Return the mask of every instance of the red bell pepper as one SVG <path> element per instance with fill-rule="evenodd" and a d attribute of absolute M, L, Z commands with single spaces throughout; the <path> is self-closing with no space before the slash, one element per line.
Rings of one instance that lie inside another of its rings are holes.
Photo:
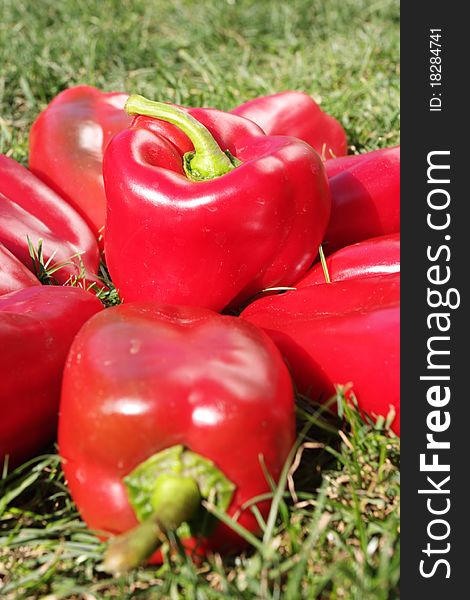
<path fill-rule="evenodd" d="M 251 121 L 230 114 L 208 109 L 182 109 L 132 96 L 126 105 L 129 112 L 151 116 L 157 119 L 136 119 L 132 127 L 115 136 L 107 148 L 104 163 L 104 175 L 108 206 L 105 247 L 108 267 L 114 282 L 125 301 L 154 299 L 165 303 L 197 305 L 220 310 L 230 304 L 240 303 L 266 287 L 291 284 L 306 271 L 316 255 L 329 217 L 330 201 L 326 178 L 320 158 L 308 145 L 294 138 L 267 136 Z M 183 146 L 192 151 L 182 154 Z"/>
<path fill-rule="evenodd" d="M 260 126 L 267 135 L 286 135 L 296 137 L 307 142 L 326 160 L 347 154 L 347 139 L 344 129 L 336 119 L 328 114 L 323 112 L 313 99 L 305 93 L 293 91 L 288 91 L 276 94 L 253 99 L 235 108 L 231 112 L 251 120 Z"/>
<path fill-rule="evenodd" d="M 124 93 L 104 93 L 94 87 L 82 85 L 70 88 L 58 94 L 42 112 L 33 124 L 30 134 L 30 148 L 29 165 L 32 171 L 80 212 L 100 239 L 104 228 L 106 203 L 102 173 L 102 165 L 104 150 L 113 136 L 129 126 L 132 120 L 123 109 L 128 96 Z M 309 95 L 292 91 L 257 98 L 235 108 L 231 112 L 249 119 L 258 124 L 267 135 L 288 135 L 304 140 L 328 160 L 333 156 L 341 156 L 347 152 L 347 142 L 345 132 L 337 120 L 322 111 Z"/>
<path fill-rule="evenodd" d="M 341 249 L 329 256 L 326 260 L 327 271 L 331 282 L 336 282 L 347 279 L 354 279 L 400 272 L 400 233 L 365 240 Z M 326 284 L 326 277 L 321 263 L 316 263 L 301 280 L 294 284 L 296 288 L 304 287 L 315 284 Z"/>
<path fill-rule="evenodd" d="M 329 161 L 325 164 L 330 185 L 332 204 L 330 221 L 325 236 L 324 250 L 328 254 L 340 248 L 370 238 L 400 231 L 400 147 L 379 150 L 360 155 L 344 157 Z"/>
<path fill-rule="evenodd" d="M 82 266 L 91 280 L 96 273 L 99 263 L 99 249 L 93 234 L 87 224 L 73 208 L 27 169 L 10 158 L 0 155 L 0 242 L 26 266 L 32 269 L 33 265 L 28 244 L 28 237 L 34 247 L 38 246 L 39 240 L 43 240 L 44 259 L 53 263 L 69 263 L 53 274 L 59 283 L 65 283 L 69 278 L 80 274 Z"/>
<path fill-rule="evenodd" d="M 271 490 L 261 462 L 276 481 L 295 439 L 293 390 L 288 372 L 277 349 L 263 332 L 240 318 L 220 315 L 204 308 L 167 306 L 150 303 L 130 303 L 110 308 L 90 320 L 82 329 L 73 343 L 64 373 L 59 426 L 59 446 L 68 486 L 82 516 L 91 528 L 115 534 L 137 528 L 130 537 L 151 531 L 151 541 L 125 565 L 115 556 L 107 562 L 110 570 L 119 570 L 152 553 L 157 545 L 152 526 L 175 529 L 181 520 L 189 521 L 192 530 L 179 531 L 182 536 L 202 536 L 201 548 L 221 551 L 243 547 L 243 541 L 231 529 L 219 522 L 211 532 L 203 531 L 204 511 L 199 512 L 201 496 L 231 515 L 239 514 L 238 522 L 252 532 L 258 530 L 257 520 L 244 503 Z M 169 502 L 162 500 L 160 484 L 167 483 L 168 476 L 172 488 Z M 270 502 L 261 501 L 256 504 L 265 517 Z"/>
<path fill-rule="evenodd" d="M 14 291 L 28 287 L 39 286 L 40 284 L 39 280 L 10 252 L 0 242 L 0 296 L 8 293 Z"/>
<path fill-rule="evenodd" d="M 71 204 L 85 219 L 97 237 L 101 234 L 105 219 L 105 197 L 102 173 L 102 161 L 104 150 L 113 135 L 130 124 L 131 118 L 122 110 L 128 95 L 120 93 L 104 93 L 93 87 L 87 86 L 78 86 L 66 90 L 56 96 L 35 121 L 30 132 L 30 148 L 29 165 L 32 171 Z"/>
<path fill-rule="evenodd" d="M 103 308 L 100 301 L 93 295 L 75 287 L 41 286 L 23 289 L 0 297 L 0 346 L 2 350 L 0 388 L 0 403 L 2 415 L 0 422 L 0 461 L 8 454 L 10 464 L 16 464 L 29 457 L 52 441 L 56 428 L 63 366 L 70 346 L 75 335 L 86 320 Z"/>
<path fill-rule="evenodd" d="M 250 305 L 242 313 L 242 317 L 264 329 L 271 337 L 287 361 L 298 390 L 312 399 L 326 401 L 335 394 L 335 385 L 353 384 L 351 390 L 357 398 L 360 409 L 370 415 L 387 417 L 392 406 L 396 413 L 392 428 L 399 435 L 399 350 L 400 290 L 398 273 L 366 278 L 346 280 L 335 283 L 309 286 L 280 295 L 261 298 Z"/>

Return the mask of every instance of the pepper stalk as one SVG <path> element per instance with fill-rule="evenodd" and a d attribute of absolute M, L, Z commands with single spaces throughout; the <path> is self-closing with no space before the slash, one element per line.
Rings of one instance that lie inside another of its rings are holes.
<path fill-rule="evenodd" d="M 130 115 L 140 115 L 149 116 L 175 125 L 189 137 L 194 147 L 194 151 L 186 153 L 183 157 L 183 166 L 187 177 L 194 182 L 210 180 L 230 172 L 242 163 L 227 150 L 223 151 L 207 128 L 188 113 L 173 105 L 149 100 L 139 95 L 130 95 L 125 105 L 126 112 Z"/>
<path fill-rule="evenodd" d="M 164 541 L 168 532 L 177 530 L 182 526 L 188 523 L 192 534 L 201 535 L 207 533 L 207 513 L 202 506 L 202 500 L 209 500 L 216 505 L 219 510 L 225 512 L 231 503 L 235 486 L 211 461 L 181 446 L 177 445 L 155 454 L 136 467 L 124 480 L 130 502 L 140 522 L 136 527 L 125 533 L 111 539 L 104 558 L 103 569 L 114 574 L 124 572 L 137 567 L 154 553 Z"/>

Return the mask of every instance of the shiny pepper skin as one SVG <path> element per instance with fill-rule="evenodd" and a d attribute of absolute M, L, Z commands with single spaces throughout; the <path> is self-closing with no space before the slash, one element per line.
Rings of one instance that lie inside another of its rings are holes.
<path fill-rule="evenodd" d="M 78 288 L 54 286 L 35 286 L 0 296 L 0 347 L 2 375 L 0 379 L 0 404 L 2 415 L 0 422 L 0 461 L 8 454 L 10 467 L 32 456 L 53 440 L 57 425 L 62 372 L 68 351 L 75 335 L 86 320 L 103 308 L 101 302 L 90 293 Z"/>
<path fill-rule="evenodd" d="M 295 439 L 294 404 L 291 379 L 279 353 L 267 336 L 256 327 L 238 318 L 219 315 L 204 308 L 167 306 L 150 303 L 129 303 L 108 309 L 88 322 L 75 339 L 65 367 L 60 411 L 59 446 L 68 486 L 83 518 L 91 528 L 115 534 L 128 530 L 136 525 L 137 521 L 123 484 L 123 478 L 152 455 L 179 444 L 212 461 L 237 486 L 227 513 L 233 515 L 250 499 L 271 489 L 260 465 L 260 454 L 273 478 L 277 479 Z M 243 541 L 220 522 L 207 541 L 208 549 L 228 551 L 243 547 Z M 241 510 L 239 523 L 251 531 L 257 531 L 259 526 L 250 510 Z M 269 502 L 257 504 L 264 517 L 269 509 Z"/>
<path fill-rule="evenodd" d="M 102 244 L 106 207 L 102 170 L 104 151 L 112 137 L 129 126 L 132 120 L 123 109 L 129 95 L 118 92 L 106 93 L 92 86 L 82 85 L 69 88 L 58 94 L 40 114 L 31 127 L 29 165 L 32 171 L 71 204 L 86 220 Z M 329 158 L 347 153 L 346 133 L 335 119 L 322 111 L 310 96 L 301 92 L 289 91 L 262 97 L 249 101 L 230 111 L 256 122 L 267 135 L 286 135 L 300 138 L 310 144 L 319 154 Z"/>
<path fill-rule="evenodd" d="M 83 85 L 70 88 L 57 95 L 35 121 L 30 132 L 30 148 L 29 165 L 32 171 L 71 204 L 87 222 L 97 238 L 102 235 L 105 220 L 106 202 L 103 183 L 102 164 L 104 150 L 112 137 L 130 124 L 131 118 L 122 110 L 128 95 L 123 93 L 105 93 L 93 87 Z"/>
<path fill-rule="evenodd" d="M 340 123 L 332 116 L 322 111 L 316 102 L 307 94 L 295 91 L 287 91 L 271 95 L 259 97 L 244 103 L 231 111 L 232 113 L 249 119 L 258 124 L 267 135 L 286 135 L 296 137 L 308 143 L 326 160 L 345 155 L 347 151 L 347 140 L 345 132 Z"/>
<path fill-rule="evenodd" d="M 400 272 L 400 233 L 375 237 L 343 248 L 328 256 L 326 260 L 327 271 L 331 282 L 354 279 Z M 297 288 L 304 287 L 314 284 L 322 284 L 326 283 L 325 275 L 321 263 L 317 262 L 295 286 Z"/>
<path fill-rule="evenodd" d="M 185 109 L 199 124 L 205 126 L 221 149 L 226 149 L 242 163 L 226 174 L 206 181 L 191 181 L 183 172 L 183 154 L 193 149 L 190 140 L 174 125 L 146 117 L 137 117 L 130 128 L 115 136 L 107 148 L 104 163 L 104 175 L 108 206 L 105 248 L 110 273 L 124 301 L 154 300 L 159 302 L 203 306 L 219 311 L 230 305 L 238 306 L 266 287 L 289 285 L 304 274 L 317 254 L 319 245 L 323 238 L 330 211 L 330 196 L 322 161 L 311 147 L 295 138 L 266 136 L 252 121 L 211 109 Z"/>
<path fill-rule="evenodd" d="M 392 147 L 378 150 L 360 155 L 348 156 L 325 162 L 330 186 L 332 202 L 331 215 L 324 241 L 324 252 L 329 254 L 342 247 L 370 238 L 400 232 L 400 147 Z"/>
<path fill-rule="evenodd" d="M 26 266 L 32 270 L 33 265 L 28 244 L 28 239 L 36 250 L 41 239 L 44 261 L 52 264 L 63 263 L 63 267 L 53 274 L 59 283 L 64 283 L 71 277 L 81 275 L 83 269 L 87 278 L 91 281 L 95 279 L 99 263 L 99 248 L 92 232 L 84 220 L 67 202 L 27 169 L 15 161 L 0 154 L 0 242 Z"/>
<path fill-rule="evenodd" d="M 400 286 L 398 273 L 339 281 L 335 283 L 310 285 L 281 295 L 265 297 L 254 302 L 242 312 L 241 317 L 264 329 L 276 344 L 286 360 L 298 390 L 313 400 L 325 402 L 334 395 L 336 385 L 351 385 L 350 392 L 354 392 L 361 410 L 373 417 L 380 416 L 387 417 L 392 409 L 395 413 L 392 428 L 398 435 L 400 430 Z"/>
<path fill-rule="evenodd" d="M 8 293 L 14 291 L 28 287 L 39 286 L 40 282 L 19 260 L 0 243 L 0 296 Z"/>

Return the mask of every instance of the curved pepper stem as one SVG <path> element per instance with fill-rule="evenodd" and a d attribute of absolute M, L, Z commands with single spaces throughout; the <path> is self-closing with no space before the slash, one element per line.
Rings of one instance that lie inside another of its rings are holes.
<path fill-rule="evenodd" d="M 181 533 L 181 528 L 189 527 L 185 534 L 208 534 L 208 524 L 201 500 L 209 500 L 222 512 L 226 511 L 231 502 L 235 487 L 211 461 L 187 449 L 180 445 L 176 445 L 152 455 L 124 478 L 123 482 L 127 490 L 129 501 L 133 508 L 140 523 L 132 529 L 110 540 L 102 566 L 104 570 L 114 574 L 125 572 L 140 565 L 144 561 L 164 542 L 169 531 Z"/>
<path fill-rule="evenodd" d="M 116 575 L 130 570 L 137 567 L 157 550 L 163 542 L 163 533 L 156 522 L 151 518 L 123 534 L 111 539 L 107 548 L 102 565 L 102 570 Z"/>
<path fill-rule="evenodd" d="M 164 540 L 164 535 L 169 531 L 175 531 L 184 523 L 192 520 L 200 509 L 201 497 L 197 483 L 192 477 L 186 477 L 169 473 L 164 473 L 157 478 L 151 500 L 154 512 L 152 516 L 129 531 L 112 539 L 106 552 L 103 564 L 103 569 L 112 573 L 120 573 L 137 567 L 155 551 Z"/>
<path fill-rule="evenodd" d="M 131 115 L 146 115 L 173 124 L 186 134 L 194 145 L 194 152 L 187 152 L 183 158 L 185 174 L 193 181 L 200 181 L 209 180 L 226 174 L 241 164 L 239 160 L 232 156 L 228 151 L 223 152 L 207 128 L 188 113 L 173 105 L 149 100 L 139 95 L 130 95 L 125 105 L 126 112 Z"/>

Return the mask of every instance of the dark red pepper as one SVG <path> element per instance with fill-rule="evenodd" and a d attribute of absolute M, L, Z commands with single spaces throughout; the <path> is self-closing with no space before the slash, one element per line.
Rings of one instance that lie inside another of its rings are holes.
<path fill-rule="evenodd" d="M 33 124 L 30 134 L 30 146 L 29 165 L 32 171 L 64 198 L 85 218 L 97 237 L 101 235 L 105 219 L 106 205 L 102 173 L 102 160 L 105 148 L 112 137 L 130 124 L 131 118 L 122 110 L 128 95 L 121 93 L 104 93 L 92 86 L 76 86 L 62 92 L 54 98 Z"/>
<path fill-rule="evenodd" d="M 28 287 L 39 286 L 40 284 L 39 280 L 4 246 L 0 242 L 0 295 Z"/>
<path fill-rule="evenodd" d="M 242 317 L 263 328 L 271 337 L 282 353 L 291 371 L 298 390 L 315 401 L 326 401 L 334 395 L 336 385 L 352 384 L 351 391 L 355 394 L 360 408 L 371 416 L 388 416 L 391 408 L 395 410 L 396 416 L 393 422 L 393 430 L 399 434 L 400 382 L 399 362 L 400 320 L 400 287 L 398 273 L 379 276 L 347 280 L 321 285 L 315 284 L 280 295 L 261 298 L 250 305 L 242 313 Z"/>
<path fill-rule="evenodd" d="M 86 320 L 103 308 L 100 301 L 93 295 L 79 288 L 52 286 L 40 286 L 23 289 L 0 297 L 0 342 L 2 375 L 0 379 L 0 403 L 2 415 L 0 422 L 0 462 L 8 454 L 10 465 L 19 463 L 44 448 L 46 444 L 52 441 L 56 430 L 62 372 L 69 348 L 75 335 Z"/>
<path fill-rule="evenodd" d="M 287 91 L 253 99 L 235 108 L 230 112 L 249 119 L 259 125 L 267 135 L 286 135 L 296 137 L 307 142 L 326 160 L 347 154 L 347 141 L 345 131 L 339 122 L 332 116 L 323 112 L 313 99 L 305 93 L 293 91 Z"/>
<path fill-rule="evenodd" d="M 241 303 L 266 287 L 291 284 L 305 272 L 316 256 L 329 216 L 329 192 L 321 160 L 311 147 L 295 138 L 266 136 L 252 121 L 216 110 L 200 109 L 181 110 L 174 106 L 151 102 L 139 97 L 130 97 L 128 107 L 129 112 L 152 115 L 158 119 L 136 119 L 132 127 L 114 137 L 107 149 L 104 162 L 104 174 L 108 205 L 106 248 L 107 263 L 114 282 L 125 301 L 152 299 L 167 303 L 198 305 L 220 310 L 230 304 Z M 187 148 L 192 149 L 195 144 L 196 152 L 183 153 Z M 168 120 L 178 127 L 162 121 Z"/>
<path fill-rule="evenodd" d="M 44 260 L 53 263 L 64 263 L 64 267 L 55 272 L 54 276 L 59 283 L 65 283 L 70 277 L 79 276 L 83 267 L 84 271 L 89 279 L 93 281 L 99 265 L 99 250 L 94 235 L 86 223 L 72 207 L 26 168 L 6 156 L 0 155 L 0 242 L 28 268 L 33 268 L 28 239 L 36 249 L 41 239 Z"/>
<path fill-rule="evenodd" d="M 373 237 L 399 232 L 400 228 L 400 147 L 379 150 L 360 155 L 344 157 L 329 161 L 325 164 L 330 185 L 332 203 L 331 216 L 325 237 L 324 251 L 329 254 L 342 247 Z"/>
<path fill-rule="evenodd" d="M 347 279 L 354 279 L 400 272 L 400 234 L 396 233 L 365 240 L 343 248 L 328 256 L 326 262 L 327 275 L 325 273 L 321 263 L 317 262 L 300 281 L 295 284 L 296 288 L 304 287 L 314 284 L 324 284 L 327 276 L 332 283 Z"/>
<path fill-rule="evenodd" d="M 270 487 L 262 468 L 261 460 L 276 481 L 295 439 L 293 390 L 288 372 L 277 349 L 263 332 L 239 318 L 218 315 L 210 310 L 194 307 L 161 306 L 151 303 L 130 303 L 108 309 L 90 320 L 82 329 L 73 343 L 64 373 L 59 428 L 59 444 L 68 485 L 82 516 L 91 528 L 115 534 L 134 528 L 141 519 L 145 524 L 130 535 L 151 533 L 152 540 L 132 558 L 132 564 L 152 552 L 157 544 L 152 527 L 175 528 L 173 521 L 182 511 L 205 549 L 232 551 L 245 545 L 240 537 L 220 522 L 212 532 L 201 532 L 203 512 L 193 515 L 200 505 L 200 499 L 215 494 L 210 501 L 230 515 L 239 514 L 238 523 L 253 532 L 258 530 L 257 520 L 245 503 L 261 494 L 269 493 Z M 166 482 L 167 476 L 176 476 L 177 481 L 170 481 L 171 495 L 169 502 L 163 501 L 157 487 Z M 125 566 L 115 556 L 107 562 L 110 570 L 119 570 Z M 262 515 L 266 516 L 270 502 L 261 500 L 257 505 Z M 191 533 L 185 529 L 181 534 L 185 539 Z M 191 507 L 190 516 L 185 513 L 188 503 Z"/>

